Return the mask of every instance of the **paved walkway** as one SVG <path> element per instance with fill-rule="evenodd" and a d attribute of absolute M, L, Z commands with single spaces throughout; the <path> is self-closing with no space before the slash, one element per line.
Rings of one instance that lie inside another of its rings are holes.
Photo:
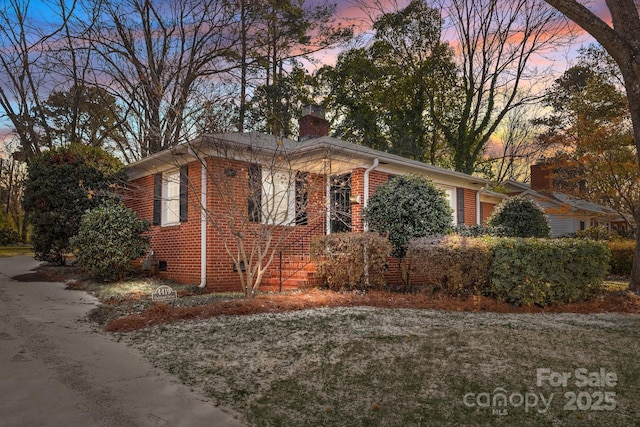
<path fill-rule="evenodd" d="M 0 258 L 0 427 L 60 426 L 159 427 L 163 426 L 208 427 L 244 426 L 239 415 L 215 406 L 167 374 L 158 371 L 139 354 L 84 321 L 85 314 L 97 304 L 96 300 L 85 292 L 65 290 L 62 283 L 19 282 L 11 278 L 24 274 L 37 267 L 38 263 L 29 257 Z"/>

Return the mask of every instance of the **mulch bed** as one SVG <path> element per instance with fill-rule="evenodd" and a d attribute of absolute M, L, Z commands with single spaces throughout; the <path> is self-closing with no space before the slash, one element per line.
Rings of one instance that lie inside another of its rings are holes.
<path fill-rule="evenodd" d="M 279 294 L 261 294 L 251 299 L 237 299 L 225 300 L 192 307 L 176 307 L 160 302 L 156 302 L 138 314 L 130 314 L 110 321 L 104 329 L 109 332 L 126 332 L 175 321 L 193 319 L 204 319 L 222 315 L 245 315 L 263 313 L 273 313 L 327 307 L 364 307 L 426 309 L 475 312 L 518 313 L 580 313 L 584 314 L 605 313 L 617 313 L 640 314 L 640 296 L 628 291 L 613 291 L 589 301 L 541 307 L 537 306 L 516 306 L 483 296 L 473 296 L 465 298 L 454 297 L 438 294 L 414 294 L 380 291 L 358 292 L 338 292 L 314 289 Z M 27 275 L 23 279 L 35 278 L 39 281 L 67 281 L 69 289 L 83 289 L 82 278 L 77 269 L 66 267 L 41 267 L 38 271 Z M 108 305 L 115 305 L 147 298 L 136 294 L 124 299 L 102 302 Z M 188 296 L 187 292 L 182 291 L 178 296 Z M 76 278 L 79 280 L 66 280 L 70 278 Z"/>
<path fill-rule="evenodd" d="M 640 314 L 640 297 L 630 292 L 619 292 L 589 301 L 544 307 L 532 306 L 517 306 L 497 301 L 488 297 L 476 296 L 465 298 L 418 294 L 400 294 L 377 291 L 362 293 L 337 292 L 316 289 L 290 294 L 275 294 L 259 295 L 252 299 L 241 299 L 225 301 L 194 307 L 172 307 L 164 303 L 155 303 L 139 314 L 133 314 L 116 319 L 106 325 L 105 330 L 109 332 L 127 332 L 173 321 L 193 319 L 204 319 L 222 315 L 243 315 L 263 313 L 273 313 L 324 307 L 355 307 L 364 306 L 369 307 L 392 308 L 429 309 L 456 311 L 512 313 L 621 313 Z"/>

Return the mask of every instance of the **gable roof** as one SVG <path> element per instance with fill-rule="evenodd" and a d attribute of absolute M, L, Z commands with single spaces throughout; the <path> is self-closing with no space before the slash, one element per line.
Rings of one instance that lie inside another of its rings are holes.
<path fill-rule="evenodd" d="M 613 220 L 617 220 L 624 221 L 623 217 L 613 209 L 559 192 L 544 193 L 533 190 L 529 184 L 508 180 L 503 185 L 509 190 L 523 196 L 530 196 L 538 200 L 542 200 L 553 205 L 566 208 L 571 212 L 580 212 L 587 213 L 594 216 L 606 216 Z"/>
<path fill-rule="evenodd" d="M 180 157 L 179 163 L 192 161 L 203 155 L 213 155 L 215 146 L 223 145 L 227 148 L 238 150 L 251 150 L 272 153 L 277 149 L 303 157 L 324 156 L 329 152 L 333 159 L 347 165 L 352 169 L 371 167 L 374 160 L 378 159 L 378 169 L 390 172 L 423 174 L 440 183 L 456 183 L 461 186 L 480 189 L 490 183 L 486 179 L 424 163 L 327 136 L 299 141 L 274 136 L 257 132 L 239 133 L 208 134 L 191 141 L 149 156 L 126 167 L 129 179 L 134 179 L 176 166 L 176 157 Z"/>

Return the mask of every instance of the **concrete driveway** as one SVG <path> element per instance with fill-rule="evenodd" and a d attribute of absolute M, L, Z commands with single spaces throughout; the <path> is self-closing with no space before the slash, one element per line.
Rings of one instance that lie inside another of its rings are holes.
<path fill-rule="evenodd" d="M 137 353 L 86 322 L 84 317 L 98 302 L 86 292 L 65 290 L 62 283 L 32 282 L 17 281 L 12 278 L 25 274 L 39 266 L 31 257 L 0 258 L 0 427 L 25 426 L 112 426 L 116 427 L 154 426 L 183 426 L 187 427 L 210 426 L 242 426 L 241 417 L 233 412 L 215 406 L 167 374 L 160 372 Z"/>

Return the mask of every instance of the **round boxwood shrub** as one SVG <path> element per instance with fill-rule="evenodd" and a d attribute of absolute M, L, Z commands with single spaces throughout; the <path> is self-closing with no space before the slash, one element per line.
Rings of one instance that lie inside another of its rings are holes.
<path fill-rule="evenodd" d="M 149 245 L 149 238 L 143 234 L 149 229 L 149 222 L 138 218 L 136 213 L 119 201 L 108 201 L 102 206 L 88 212 L 82 217 L 78 234 L 70 240 L 77 251 L 78 264 L 85 269 L 95 278 L 101 280 L 111 280 L 121 278 L 128 269 L 131 261 L 144 255 Z"/>
<path fill-rule="evenodd" d="M 522 196 L 514 196 L 505 200 L 497 206 L 487 222 L 490 228 L 497 234 L 506 237 L 536 237 L 543 238 L 550 237 L 550 227 L 542 209 L 532 200 Z"/>
<path fill-rule="evenodd" d="M 374 195 L 370 198 L 366 207 L 363 212 L 363 216 L 372 231 L 386 233 L 394 249 L 393 255 L 401 258 L 405 256 L 407 243 L 414 238 L 442 235 L 448 232 L 452 226 L 452 210 L 443 191 L 439 189 L 429 180 L 420 176 L 413 175 L 409 176 L 396 176 L 379 187 Z"/>

